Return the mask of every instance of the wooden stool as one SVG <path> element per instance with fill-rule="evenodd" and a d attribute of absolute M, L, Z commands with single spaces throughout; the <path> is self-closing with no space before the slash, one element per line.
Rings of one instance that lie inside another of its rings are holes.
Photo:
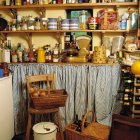
<path fill-rule="evenodd" d="M 31 129 L 33 126 L 33 115 L 40 115 L 53 113 L 56 114 L 56 122 L 59 128 L 60 136 L 61 136 L 61 140 L 64 140 L 63 132 L 62 128 L 61 119 L 59 108 L 59 107 L 52 108 L 46 109 L 48 108 L 34 108 L 31 101 L 29 99 L 28 115 L 28 121 L 26 133 L 25 140 L 30 140 L 30 137 Z M 49 86 L 50 90 L 51 89 L 55 89 L 55 74 L 47 74 L 43 75 L 39 75 L 29 76 L 27 78 L 27 87 L 29 95 L 30 93 L 31 84 L 33 83 L 36 84 L 40 84 L 40 82 L 47 82 L 47 87 Z M 50 85 L 48 85 L 48 80 L 50 84 Z"/>

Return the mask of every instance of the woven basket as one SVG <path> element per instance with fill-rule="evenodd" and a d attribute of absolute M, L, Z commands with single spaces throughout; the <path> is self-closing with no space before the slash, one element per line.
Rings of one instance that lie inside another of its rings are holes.
<path fill-rule="evenodd" d="M 92 112 L 94 114 L 92 111 L 88 111 L 85 115 L 82 121 L 81 132 L 76 131 L 77 125 L 73 124 L 70 124 L 65 127 L 65 131 L 67 140 L 108 140 L 109 138 L 110 131 L 110 127 L 105 125 L 100 124 L 96 122 L 95 121 L 95 116 L 94 118 L 92 122 L 93 123 L 88 123 L 88 125 L 85 129 L 84 126 L 84 124 L 86 119 L 90 112 Z"/>
<path fill-rule="evenodd" d="M 34 108 L 41 109 L 46 108 L 50 108 L 61 107 L 65 106 L 66 100 L 68 95 L 67 94 L 66 90 L 62 89 L 60 90 L 46 90 L 47 93 L 48 91 L 48 95 L 45 97 L 37 97 L 31 96 L 31 102 Z"/>

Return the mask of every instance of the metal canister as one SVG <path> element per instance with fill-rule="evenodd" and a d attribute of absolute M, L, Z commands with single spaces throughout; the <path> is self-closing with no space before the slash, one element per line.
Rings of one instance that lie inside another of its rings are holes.
<path fill-rule="evenodd" d="M 38 48 L 38 52 L 37 61 L 39 63 L 44 63 L 45 61 L 45 50 L 42 48 Z"/>

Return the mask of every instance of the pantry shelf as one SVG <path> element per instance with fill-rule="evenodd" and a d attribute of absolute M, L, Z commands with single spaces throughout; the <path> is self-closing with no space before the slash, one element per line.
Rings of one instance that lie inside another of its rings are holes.
<path fill-rule="evenodd" d="M 102 6 L 107 7 L 105 6 L 109 7 L 114 6 L 120 7 L 119 6 L 123 7 L 124 6 L 136 6 L 139 4 L 136 2 L 127 2 L 119 3 L 121 2 L 116 2 L 114 3 L 84 3 L 76 4 L 78 3 L 70 4 L 41 4 L 43 5 L 39 4 L 41 5 L 34 4 L 36 5 L 32 4 L 34 5 L 28 5 L 12 6 L 0 6 L 0 9 L 4 10 L 5 9 L 21 9 L 36 8 L 41 8 L 52 9 L 56 9 L 57 6 L 57 9 L 92 9 L 94 7 L 104 7 Z"/>
<path fill-rule="evenodd" d="M 9 33 L 7 34 L 12 33 L 58 33 L 56 32 L 60 33 L 63 32 L 61 33 L 70 32 L 102 32 L 100 33 L 112 32 L 117 33 L 115 32 L 119 33 L 123 33 L 134 32 L 136 31 L 119 30 L 22 30 L 18 31 L 0 31 L 0 33 Z"/>

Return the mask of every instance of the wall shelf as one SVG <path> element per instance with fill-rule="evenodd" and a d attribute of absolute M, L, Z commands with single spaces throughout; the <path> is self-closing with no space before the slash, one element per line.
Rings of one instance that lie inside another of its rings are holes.
<path fill-rule="evenodd" d="M 4 10 L 5 9 L 21 9 L 36 8 L 41 8 L 52 9 L 56 9 L 57 6 L 57 9 L 93 9 L 95 7 L 110 7 L 114 6 L 121 7 L 126 6 L 124 7 L 132 5 L 131 6 L 131 7 L 134 6 L 134 7 L 138 5 L 138 3 L 136 2 L 117 2 L 115 3 L 84 3 L 76 4 L 78 3 L 72 4 L 51 4 L 35 5 L 29 5 L 13 6 L 0 6 L 0 9 Z"/>
<path fill-rule="evenodd" d="M 124 33 L 137 32 L 135 30 L 131 31 L 123 30 L 21 30 L 19 31 L 0 31 L 0 33 L 9 33 L 7 34 L 12 33 L 58 33 L 73 32 L 93 32 L 106 33 L 106 32 L 113 33 L 111 32 L 115 33 L 117 32 L 118 33 Z"/>

